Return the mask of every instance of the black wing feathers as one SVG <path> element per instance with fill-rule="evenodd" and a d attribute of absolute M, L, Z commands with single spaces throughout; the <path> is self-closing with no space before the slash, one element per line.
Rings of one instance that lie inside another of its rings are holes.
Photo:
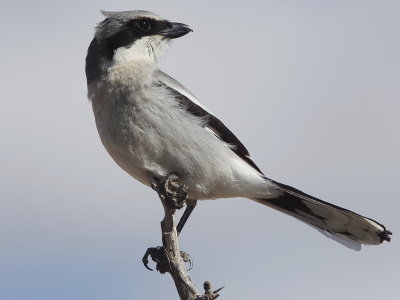
<path fill-rule="evenodd" d="M 255 169 L 262 174 L 261 170 L 257 166 L 252 160 L 248 151 L 245 147 L 235 135 L 217 118 L 208 112 L 185 96 L 180 93 L 174 89 L 162 83 L 160 83 L 170 92 L 181 105 L 181 106 L 186 108 L 188 112 L 195 116 L 200 117 L 206 117 L 207 123 L 207 127 L 211 129 L 220 139 L 226 143 L 235 146 L 231 150 Z"/>

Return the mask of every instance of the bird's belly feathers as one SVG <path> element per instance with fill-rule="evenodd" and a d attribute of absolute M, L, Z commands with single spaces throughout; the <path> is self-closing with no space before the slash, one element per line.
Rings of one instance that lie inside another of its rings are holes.
<path fill-rule="evenodd" d="M 183 108 L 178 106 L 173 100 L 155 95 L 148 96 L 142 92 L 135 94 L 129 91 L 130 95 L 100 93 L 98 97 L 91 98 L 98 131 L 102 142 L 108 152 L 120 167 L 141 182 L 149 186 L 153 177 L 160 178 L 176 172 L 182 182 L 189 186 L 189 194 L 190 198 L 204 199 L 241 196 L 249 192 L 243 191 L 240 185 L 248 174 L 248 181 L 254 182 L 254 177 L 259 177 L 256 172 L 249 166 L 234 154 L 227 145 L 214 135 L 204 128 L 205 120 L 191 115 Z M 247 175 L 242 172 L 248 168 L 250 168 Z M 255 181 L 262 183 L 259 178 Z"/>

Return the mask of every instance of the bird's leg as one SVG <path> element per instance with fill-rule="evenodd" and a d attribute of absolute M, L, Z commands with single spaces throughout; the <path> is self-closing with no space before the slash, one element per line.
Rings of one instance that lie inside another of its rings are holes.
<path fill-rule="evenodd" d="M 186 202 L 186 208 L 177 226 L 177 231 L 178 235 L 179 235 L 183 228 L 186 222 L 197 204 L 197 200 L 191 200 L 187 199 Z"/>
<path fill-rule="evenodd" d="M 158 194 L 161 200 L 166 202 L 167 205 L 172 209 L 180 209 L 184 206 L 188 193 L 188 187 L 185 185 L 179 182 L 179 177 L 175 174 L 171 174 L 161 179 L 154 179 L 154 182 L 152 183 L 152 187 Z"/>
<path fill-rule="evenodd" d="M 165 209 L 170 211 L 173 216 L 176 209 L 181 209 L 184 205 L 188 192 L 187 186 L 179 182 L 178 176 L 174 174 L 171 174 L 159 180 L 155 179 L 153 180 L 152 187 L 158 194 L 163 203 Z M 167 252 L 163 246 L 154 247 L 148 248 L 142 260 L 144 265 L 149 270 L 153 270 L 148 266 L 149 256 L 156 264 L 156 268 L 160 273 L 171 272 L 171 266 L 170 259 Z M 196 201 L 190 201 L 178 225 L 179 229 L 177 230 L 178 234 L 196 205 Z M 183 262 L 189 262 L 190 265 L 189 270 L 192 268 L 193 264 L 191 257 L 188 253 L 181 251 L 180 252 Z M 173 226 L 173 221 L 171 221 L 171 225 Z M 164 238 L 163 243 L 164 245 Z"/>

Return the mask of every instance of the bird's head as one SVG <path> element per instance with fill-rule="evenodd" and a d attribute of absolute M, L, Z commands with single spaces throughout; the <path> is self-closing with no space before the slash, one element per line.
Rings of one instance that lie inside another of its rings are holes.
<path fill-rule="evenodd" d="M 86 69 L 89 81 L 90 76 L 94 76 L 99 67 L 115 62 L 126 63 L 136 60 L 155 62 L 164 54 L 170 40 L 183 36 L 193 30 L 188 25 L 168 21 L 153 13 L 147 11 L 140 10 L 136 11 L 112 12 L 101 11 L 106 18 L 98 24 L 94 38 L 88 49 L 88 54 L 86 60 L 87 64 Z"/>

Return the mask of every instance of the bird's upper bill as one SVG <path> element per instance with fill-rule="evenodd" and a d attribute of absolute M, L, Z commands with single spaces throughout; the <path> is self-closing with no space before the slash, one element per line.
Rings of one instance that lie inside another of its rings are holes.
<path fill-rule="evenodd" d="M 159 34 L 171 39 L 173 39 L 181 37 L 187 34 L 188 33 L 193 31 L 188 25 L 181 23 L 179 23 L 169 22 L 169 25 L 163 30 L 159 32 Z"/>

